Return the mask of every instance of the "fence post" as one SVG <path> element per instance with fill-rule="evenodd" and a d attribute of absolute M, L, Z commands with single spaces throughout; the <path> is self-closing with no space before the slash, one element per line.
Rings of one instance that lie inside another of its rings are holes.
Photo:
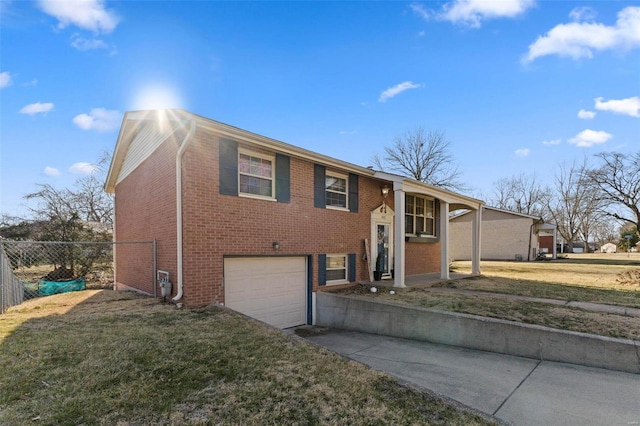
<path fill-rule="evenodd" d="M 4 265 L 0 262 L 0 314 L 4 314 L 5 298 L 5 278 L 4 280 L 5 274 L 4 269 L 5 269 Z M 4 259 L 4 243 L 0 241 L 0 259 Z"/>
<path fill-rule="evenodd" d="M 157 286 L 156 282 L 157 260 L 157 241 L 155 238 L 152 243 L 152 268 L 153 268 L 151 276 L 152 276 L 153 293 L 153 297 L 157 299 Z"/>

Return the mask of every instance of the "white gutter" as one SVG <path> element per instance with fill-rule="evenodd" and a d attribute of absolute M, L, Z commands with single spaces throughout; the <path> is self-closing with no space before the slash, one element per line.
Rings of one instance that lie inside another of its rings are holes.
<path fill-rule="evenodd" d="M 176 156 L 176 188 L 177 230 L 177 293 L 171 300 L 175 302 L 179 301 L 183 296 L 183 229 L 182 206 L 182 158 L 190 141 L 195 133 L 196 125 L 195 120 L 190 120 L 190 128 L 179 149 Z"/>

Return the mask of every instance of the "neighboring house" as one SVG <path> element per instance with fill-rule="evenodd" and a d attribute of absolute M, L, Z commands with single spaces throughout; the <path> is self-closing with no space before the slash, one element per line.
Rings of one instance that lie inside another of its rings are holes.
<path fill-rule="evenodd" d="M 603 253 L 616 253 L 617 251 L 617 245 L 612 243 L 606 243 L 600 247 L 600 252 Z"/>
<path fill-rule="evenodd" d="M 158 244 L 155 269 L 168 271 L 173 287 L 172 300 L 191 306 L 219 303 L 282 328 L 313 322 L 315 293 L 329 287 L 369 280 L 377 262 L 384 278 L 392 279 L 395 286 L 404 287 L 406 276 L 434 272 L 449 278 L 448 259 L 449 212 L 463 208 L 480 211 L 481 201 L 406 178 L 376 171 L 313 152 L 180 110 L 129 112 L 125 114 L 105 186 L 107 192 L 115 194 L 115 241 L 155 240 Z M 133 288 L 153 295 L 154 287 L 134 274 L 131 266 L 149 261 L 145 253 L 136 253 L 134 244 L 116 247 L 116 288 Z M 467 242 L 473 255 L 473 272 L 480 273 L 479 214 L 471 214 L 476 225 Z"/>
<path fill-rule="evenodd" d="M 542 234 L 551 234 L 552 238 L 551 249 L 550 253 L 555 260 L 556 256 L 555 249 L 556 225 L 546 223 L 539 217 L 509 211 L 492 207 L 484 206 L 482 210 L 481 231 L 482 235 L 481 250 L 483 260 L 535 260 L 539 253 L 545 254 L 545 250 L 540 250 L 539 239 Z M 472 217 L 471 211 L 465 211 L 450 218 L 450 255 L 452 260 L 471 260 L 470 246 L 464 243 L 471 231 Z"/>
<path fill-rule="evenodd" d="M 578 254 L 581 253 L 585 253 L 585 244 L 582 242 L 574 242 L 572 246 L 572 253 Z M 566 249 L 568 252 L 568 246 L 567 244 Z"/>

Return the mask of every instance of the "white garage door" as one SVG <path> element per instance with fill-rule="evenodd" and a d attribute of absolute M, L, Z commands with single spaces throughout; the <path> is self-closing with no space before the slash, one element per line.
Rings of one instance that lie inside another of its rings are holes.
<path fill-rule="evenodd" d="M 305 257 L 254 257 L 252 258 L 229 258 L 224 260 L 225 290 L 225 303 L 227 307 L 277 327 L 284 328 L 306 324 L 307 274 Z"/>

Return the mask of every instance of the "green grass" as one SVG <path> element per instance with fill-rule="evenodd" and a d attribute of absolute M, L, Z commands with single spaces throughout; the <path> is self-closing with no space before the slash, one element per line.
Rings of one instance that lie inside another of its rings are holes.
<path fill-rule="evenodd" d="M 471 425 L 492 423 L 475 414 L 460 410 L 428 393 L 401 386 L 393 379 L 359 364 L 222 308 L 188 309 L 179 310 L 151 299 L 109 291 L 89 291 L 80 293 L 72 304 L 67 294 L 29 302 L 3 315 L 0 321 L 0 424 L 15 425 L 162 425 L 185 424 L 437 424 Z"/>

